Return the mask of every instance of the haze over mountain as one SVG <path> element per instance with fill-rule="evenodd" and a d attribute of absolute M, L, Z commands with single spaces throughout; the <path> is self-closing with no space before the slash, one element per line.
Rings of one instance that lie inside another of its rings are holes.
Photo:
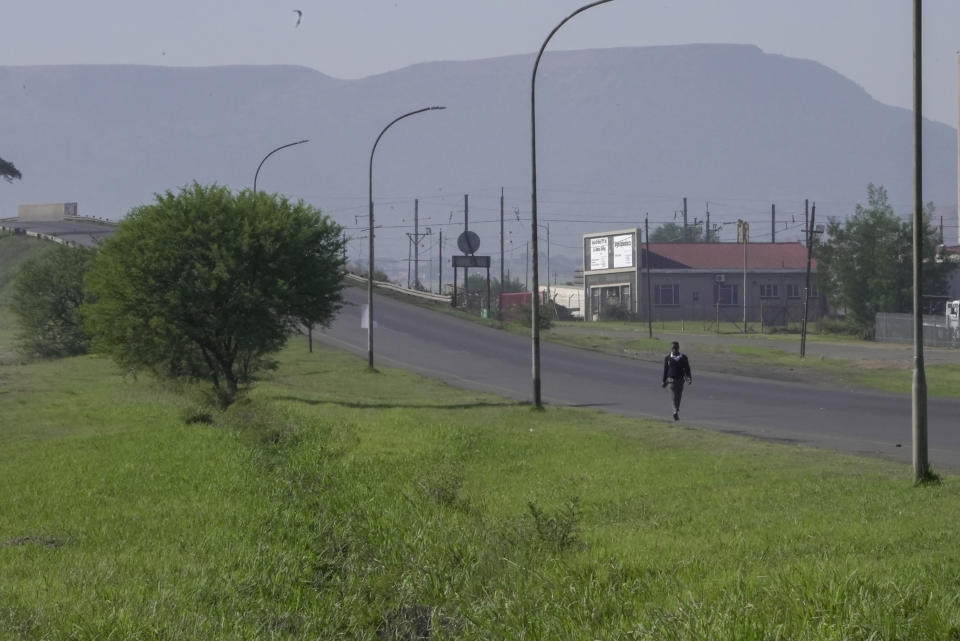
<path fill-rule="evenodd" d="M 278 152 L 263 164 L 257 188 L 311 201 L 349 229 L 351 258 L 364 257 L 369 159 L 376 135 L 396 116 L 432 104 L 448 108 L 415 116 L 393 126 L 377 147 L 374 166 L 378 258 L 393 273 L 405 272 L 415 197 L 420 200 L 420 225 L 433 233 L 421 243 L 421 255 L 436 260 L 438 235 L 442 228 L 446 263 L 463 228 L 463 194 L 469 193 L 470 228 L 482 236 L 481 254 L 498 254 L 500 186 L 504 186 L 511 269 L 522 277 L 530 204 L 530 79 L 532 54 L 474 61 L 426 63 L 358 80 L 338 80 L 310 68 L 285 66 L 181 68 L 133 66 L 0 67 L 0 156 L 15 163 L 24 180 L 0 185 L 0 217 L 14 216 L 20 203 L 78 201 L 80 214 L 120 219 L 131 207 L 152 201 L 152 194 L 192 182 L 216 182 L 238 189 L 252 186 L 256 167 L 271 149 L 306 137 L 311 142 Z M 537 76 L 539 222 L 550 225 L 552 259 L 560 281 L 570 278 L 582 232 L 642 226 L 647 212 L 652 226 L 673 220 L 687 195 L 691 224 L 709 209 L 713 225 L 748 219 L 754 240 L 771 240 L 770 204 L 777 203 L 777 240 L 799 240 L 805 197 L 817 202 L 817 219 L 848 216 L 865 197 L 867 183 L 884 184 L 898 213 L 908 216 L 912 200 L 912 114 L 877 102 L 856 84 L 818 63 L 768 54 L 750 45 L 690 45 L 546 53 Z M 956 238 L 957 135 L 953 127 L 925 122 L 924 197 L 936 204 L 949 240 Z M 735 239 L 730 224 L 720 228 L 723 240 Z"/>

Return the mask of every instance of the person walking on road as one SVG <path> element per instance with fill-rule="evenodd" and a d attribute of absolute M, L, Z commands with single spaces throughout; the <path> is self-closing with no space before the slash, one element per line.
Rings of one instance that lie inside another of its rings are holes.
<path fill-rule="evenodd" d="M 671 350 L 664 360 L 662 387 L 666 388 L 669 383 L 672 394 L 673 410 L 673 420 L 679 420 L 679 411 L 685 383 L 692 384 L 692 373 L 688 357 L 680 352 L 679 343 L 675 341 L 671 345 Z"/>

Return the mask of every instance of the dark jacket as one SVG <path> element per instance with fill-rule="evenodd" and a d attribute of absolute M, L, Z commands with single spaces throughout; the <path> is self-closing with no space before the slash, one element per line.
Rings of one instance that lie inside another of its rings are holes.
<path fill-rule="evenodd" d="M 663 383 L 666 383 L 670 379 L 683 382 L 685 378 L 692 378 L 692 373 L 687 355 L 681 353 L 675 356 L 671 353 L 664 358 Z"/>

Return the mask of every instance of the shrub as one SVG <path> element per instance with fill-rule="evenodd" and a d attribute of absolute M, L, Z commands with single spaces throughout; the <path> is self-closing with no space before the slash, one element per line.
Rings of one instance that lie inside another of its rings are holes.
<path fill-rule="evenodd" d="M 85 299 L 83 281 L 94 252 L 91 248 L 57 245 L 55 248 L 23 263 L 15 278 L 10 305 L 19 322 L 18 346 L 26 354 L 43 357 L 62 357 L 82 354 L 88 351 L 90 340 L 83 326 L 80 311 Z"/>

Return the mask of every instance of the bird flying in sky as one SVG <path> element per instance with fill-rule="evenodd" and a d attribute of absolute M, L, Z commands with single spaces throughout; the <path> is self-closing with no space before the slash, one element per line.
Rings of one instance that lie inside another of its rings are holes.
<path fill-rule="evenodd" d="M 296 28 L 300 25 L 302 17 L 302 11 L 300 10 L 296 10 L 296 9 L 292 11 L 297 14 L 297 21 L 295 25 Z"/>

